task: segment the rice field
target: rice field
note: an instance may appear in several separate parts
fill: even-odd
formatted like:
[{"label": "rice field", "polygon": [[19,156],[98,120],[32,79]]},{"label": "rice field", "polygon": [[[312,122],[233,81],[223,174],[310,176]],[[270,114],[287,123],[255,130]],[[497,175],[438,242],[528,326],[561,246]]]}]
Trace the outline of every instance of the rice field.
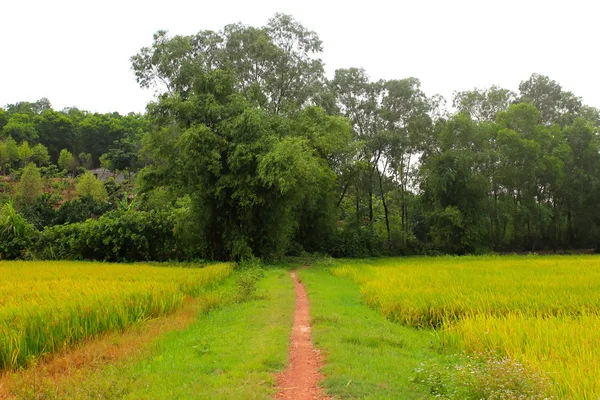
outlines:
[{"label": "rice field", "polygon": [[352,279],[359,284],[365,301],[393,321],[412,327],[437,329],[442,343],[469,353],[486,353],[491,351],[499,357],[508,357],[521,363],[532,370],[547,374],[556,384],[552,389],[559,398],[598,399],[600,395],[600,257],[593,256],[517,257],[454,257],[387,259],[372,261],[350,261],[338,263],[330,269],[334,275]]},{"label": "rice field", "polygon": [[199,268],[159,267],[142,264],[118,264],[63,262],[0,262],[0,371],[24,366],[41,356],[60,350],[84,339],[104,332],[121,330],[136,322],[166,314],[180,306],[187,296],[197,296],[226,278],[232,271],[230,264],[220,264]]}]

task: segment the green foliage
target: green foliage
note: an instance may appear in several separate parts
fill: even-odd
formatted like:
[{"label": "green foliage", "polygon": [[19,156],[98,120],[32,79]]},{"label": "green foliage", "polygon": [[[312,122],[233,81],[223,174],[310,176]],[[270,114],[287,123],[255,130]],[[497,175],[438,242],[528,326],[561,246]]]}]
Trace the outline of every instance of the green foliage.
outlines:
[{"label": "green foliage", "polygon": [[32,159],[34,153],[29,144],[27,141],[23,141],[19,147],[18,153],[21,164],[23,166],[27,165]]},{"label": "green foliage", "polygon": [[37,140],[38,134],[32,117],[26,114],[16,113],[12,114],[6,125],[2,129],[1,133],[2,137],[13,137],[17,142],[26,141],[32,141]]},{"label": "green foliage", "polygon": [[257,293],[257,285],[260,280],[264,277],[264,270],[256,267],[246,268],[237,274],[236,280],[237,288],[236,295],[234,300],[239,303],[247,301],[258,298]]},{"label": "green foliage", "polygon": [[43,195],[39,196],[33,204],[23,205],[20,206],[20,212],[25,218],[29,222],[34,225],[37,229],[42,230],[44,227],[53,225],[56,217],[55,207],[58,200],[56,196],[45,192]]},{"label": "green foliage", "polygon": [[125,140],[121,140],[114,143],[109,152],[101,157],[101,162],[103,166],[111,170],[122,171],[128,171],[130,172],[136,169],[136,162],[138,158],[138,150],[135,144]]},{"label": "green foliage", "polygon": [[15,189],[15,198],[18,204],[21,205],[28,206],[34,204],[38,197],[42,195],[44,186],[39,169],[32,162],[24,168],[18,184]]},{"label": "green foliage", "polygon": [[5,173],[6,171],[6,167],[16,167],[17,163],[19,159],[19,148],[17,142],[13,138],[9,136],[4,143],[2,150],[3,166]]},{"label": "green foliage", "polygon": [[[140,177],[142,193],[161,187],[167,187],[183,195],[188,195],[191,202],[187,210],[186,220],[191,226],[183,231],[192,239],[190,246],[199,249],[201,257],[212,259],[243,259],[253,256],[275,258],[283,256],[298,226],[302,205],[316,202],[334,186],[335,175],[324,158],[320,157],[313,145],[322,133],[329,135],[331,141],[345,144],[349,138],[349,126],[314,110],[307,110],[299,120],[289,120],[254,107],[237,93],[229,74],[223,71],[214,71],[197,77],[197,82],[185,101],[175,96],[165,97],[153,111],[163,127],[147,137],[146,150],[158,162],[142,171]],[[328,130],[308,129],[310,119],[328,123]],[[174,120],[162,116],[168,110],[168,115],[176,115]]]},{"label": "green foliage", "polygon": [[62,170],[66,171],[70,171],[72,166],[74,162],[72,153],[70,152],[66,149],[62,149],[60,152],[57,163],[58,167]]},{"label": "green foliage", "polygon": [[78,181],[76,187],[77,195],[80,197],[91,197],[95,201],[99,203],[104,203],[108,200],[108,196],[107,191],[105,187],[102,182],[97,179],[92,173],[87,172],[78,178]]},{"label": "green foliage", "polygon": [[36,243],[35,250],[37,256],[46,259],[79,259],[113,261],[146,261],[151,260],[162,261],[179,258],[181,253],[173,234],[174,225],[170,214],[151,212],[124,212],[115,211],[104,214],[96,220],[90,219],[84,222],[59,225],[45,229]]},{"label": "green foliage", "polygon": [[542,400],[555,398],[552,394],[554,384],[550,376],[531,371],[522,364],[507,357],[500,358],[492,354],[477,354],[473,356],[463,356],[455,366],[442,366],[436,363],[424,363],[415,369],[416,375],[413,379],[414,383],[427,387],[431,395],[441,399],[470,399],[474,400],[485,399],[537,399]]},{"label": "green foliage", "polygon": [[329,253],[334,257],[371,257],[383,255],[383,240],[378,236],[368,227],[360,227],[350,224],[349,226],[336,230],[330,239],[330,243],[325,247]]},{"label": "green foliage", "polygon": [[64,202],[56,211],[54,217],[49,225],[56,225],[71,224],[85,221],[88,219],[96,219],[114,208],[109,202],[100,202],[89,196],[84,197],[79,197],[67,202]]},{"label": "green foliage", "polygon": [[256,256],[269,259],[315,251],[344,256],[359,255],[433,253],[467,254],[491,251],[531,251],[597,247],[600,228],[600,139],[600,110],[584,105],[581,99],[548,77],[536,73],[520,84],[517,92],[496,86],[454,93],[452,113],[439,95],[426,96],[417,77],[373,81],[362,68],[337,69],[331,80],[325,78],[319,36],[286,14],[277,14],[261,27],[233,23],[218,31],[201,31],[194,35],[170,37],[165,30],[155,33],[152,43],[130,59],[140,87],[157,89],[156,101],[149,103],[146,114],[91,113],[73,108],[55,112],[47,99],[11,104],[0,110],[0,159],[6,198],[22,167],[31,162],[42,168],[42,176],[52,178],[80,175],[97,166],[129,175],[126,183],[106,182],[106,195],[88,174],[81,178],[79,195],[119,204],[125,191],[134,191],[139,209],[173,212],[177,236],[187,257],[240,260]]},{"label": "green foliage", "polygon": [[24,258],[32,245],[37,232],[33,226],[25,220],[25,218],[16,211],[11,201],[0,207],[0,259],[9,259]]},{"label": "green foliage", "polygon": [[48,150],[43,144],[39,143],[32,148],[31,162],[32,161],[39,167],[40,167],[50,164],[50,157],[48,153]]},{"label": "green foliage", "polygon": [[87,153],[83,152],[85,153],[80,153],[78,157],[80,165],[84,168],[88,170],[92,169],[93,165],[93,162],[92,157],[90,153]]}]

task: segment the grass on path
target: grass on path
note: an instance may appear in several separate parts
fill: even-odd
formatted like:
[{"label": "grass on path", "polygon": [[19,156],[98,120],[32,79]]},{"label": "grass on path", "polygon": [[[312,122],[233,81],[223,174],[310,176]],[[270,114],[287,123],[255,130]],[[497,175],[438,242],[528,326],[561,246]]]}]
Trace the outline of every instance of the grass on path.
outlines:
[{"label": "grass on path", "polygon": [[[234,303],[201,316],[184,331],[170,333],[159,339],[148,356],[119,364],[110,364],[90,375],[76,386],[71,381],[68,386],[57,391],[58,395],[49,394],[48,398],[95,399],[269,399],[275,394],[275,373],[285,368],[288,356],[288,346],[294,306],[294,295],[293,284],[286,269],[270,269],[264,271],[264,276],[258,283],[257,298],[241,303]],[[231,300],[240,290],[231,278],[223,288]]]},{"label": "grass on path", "polygon": [[359,287],[349,280],[333,276],[324,266],[316,265],[308,269],[301,270],[300,277],[307,290],[311,307],[313,343],[323,351],[325,366],[323,370],[326,377],[322,383],[330,395],[340,399],[423,399],[433,397],[427,384],[414,382],[416,373],[422,362],[436,363],[444,368],[453,366],[452,357],[447,355],[441,355],[435,348],[437,342],[434,331],[409,328],[388,321],[380,314],[366,305],[360,295]]}]

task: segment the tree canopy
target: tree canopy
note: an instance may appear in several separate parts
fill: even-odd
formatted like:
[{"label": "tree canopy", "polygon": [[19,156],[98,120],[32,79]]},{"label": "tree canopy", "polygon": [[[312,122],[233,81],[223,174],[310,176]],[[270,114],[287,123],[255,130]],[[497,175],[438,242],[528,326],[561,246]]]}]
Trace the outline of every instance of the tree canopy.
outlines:
[{"label": "tree canopy", "polygon": [[[443,97],[425,92],[417,77],[373,80],[363,68],[340,68],[327,77],[321,57],[324,47],[318,35],[287,14],[277,14],[261,27],[233,23],[217,31],[202,30],[195,34],[170,36],[166,31],[155,32],[152,42],[130,58],[132,69],[139,86],[157,92],[144,115],[94,114],[73,108],[55,111],[47,99],[12,104],[0,109],[0,167],[7,180],[36,180],[41,171],[46,184],[59,188],[61,196],[72,196],[63,186],[77,174],[79,200],[61,204],[60,218],[37,217],[36,221],[74,222],[67,227],[48,229],[44,240],[53,243],[72,236],[84,243],[86,234],[122,223],[151,233],[163,232],[170,247],[160,257],[223,259],[270,258],[316,252],[340,256],[359,256],[529,251],[600,247],[600,112],[548,76],[533,73],[512,90],[496,86],[456,92],[448,105]],[[103,183],[85,171],[99,166],[130,174],[119,193],[114,179]],[[59,203],[21,194],[17,196],[36,204],[37,214],[50,215]],[[62,254],[78,256],[80,250],[63,248]],[[101,222],[83,222],[91,216]]]}]

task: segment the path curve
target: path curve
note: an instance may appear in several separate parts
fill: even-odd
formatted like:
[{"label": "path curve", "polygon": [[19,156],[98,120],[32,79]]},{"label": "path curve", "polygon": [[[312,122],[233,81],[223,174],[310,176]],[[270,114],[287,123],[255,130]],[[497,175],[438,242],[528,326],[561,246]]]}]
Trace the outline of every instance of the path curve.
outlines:
[{"label": "path curve", "polygon": [[323,376],[319,371],[322,365],[320,352],[313,347],[311,339],[310,314],[308,298],[304,286],[298,278],[296,270],[290,273],[293,280],[296,294],[296,302],[293,326],[289,351],[289,364],[285,371],[277,375],[277,391],[276,399],[310,400],[317,399],[328,399],[322,392],[318,385]]}]

